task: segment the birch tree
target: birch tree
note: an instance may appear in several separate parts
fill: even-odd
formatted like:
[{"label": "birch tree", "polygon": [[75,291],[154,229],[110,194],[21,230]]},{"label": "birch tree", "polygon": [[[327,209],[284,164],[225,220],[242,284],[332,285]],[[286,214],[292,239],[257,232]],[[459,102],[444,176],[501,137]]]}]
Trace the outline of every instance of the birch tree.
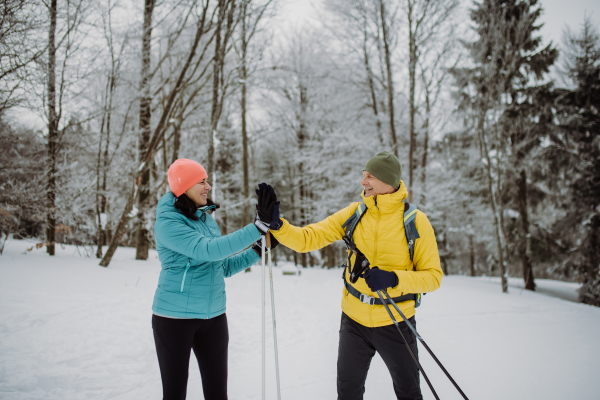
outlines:
[{"label": "birch tree", "polygon": [[[139,151],[139,162],[141,163],[146,159],[151,133],[151,105],[152,101],[150,83],[151,55],[152,27],[152,17],[154,12],[155,0],[145,0],[144,7],[143,33],[142,38],[140,94],[139,128],[140,132]],[[146,260],[148,258],[149,242],[146,216],[147,210],[147,201],[150,194],[150,169],[146,169],[140,183],[137,207],[138,209],[136,225],[137,234],[136,247],[136,259]]]},{"label": "birch tree", "polygon": [[[409,114],[409,139],[408,184],[409,194],[408,201],[413,202],[414,186],[416,182],[415,173],[418,163],[416,159],[417,143],[416,119],[417,113],[417,81],[419,73],[418,68],[420,59],[430,46],[438,47],[443,39],[440,33],[447,33],[447,25],[453,22],[453,15],[459,4],[458,0],[405,0],[405,6],[404,10],[406,17],[408,36],[408,70],[409,92],[408,98]],[[426,96],[431,95],[431,86],[426,87]],[[430,61],[435,63],[435,59]]]},{"label": "birch tree", "polygon": [[[182,63],[173,86],[171,86],[165,101],[157,124],[152,133],[144,158],[137,169],[131,191],[109,247],[99,265],[107,267],[110,262],[120,240],[126,229],[128,218],[138,197],[139,191],[143,176],[151,166],[165,134],[170,125],[168,123],[174,105],[178,97],[184,93],[185,84],[192,82],[198,77],[194,74],[198,71],[205,53],[211,40],[206,41],[204,47],[199,49],[200,41],[211,31],[212,25],[209,12],[209,0],[207,0],[198,6],[199,10],[195,13],[194,30],[194,35],[189,47],[186,57]],[[189,76],[188,72],[193,74]]]},{"label": "birch tree", "polygon": [[[125,32],[122,38],[117,37],[114,31],[113,22],[113,12],[117,5],[108,0],[105,10],[101,5],[99,11],[102,21],[102,33],[105,40],[108,52],[108,64],[106,74],[106,84],[102,98],[97,160],[96,175],[96,203],[97,245],[96,258],[102,258],[102,247],[109,242],[112,235],[108,225],[108,219],[107,214],[109,206],[108,201],[108,175],[112,158],[110,153],[113,128],[115,110],[117,106],[116,94],[121,78],[121,70],[123,63],[123,54],[129,42],[129,32]],[[124,134],[127,120],[133,104],[131,101],[125,114],[123,123],[116,147],[113,151],[117,151]]]},{"label": "birch tree", "polygon": [[272,3],[272,0],[268,0],[263,4],[256,4],[256,2],[251,0],[242,0],[240,6],[240,17],[239,28],[240,32],[238,42],[236,49],[239,61],[239,81],[241,88],[240,106],[241,120],[242,149],[243,190],[244,202],[241,223],[242,227],[246,225],[251,221],[250,201],[249,162],[248,117],[247,113],[248,109],[248,93],[249,79],[257,61],[256,59],[261,57],[263,49],[259,46],[254,46],[257,54],[249,54],[249,47],[259,30],[261,21]]},{"label": "birch tree", "polygon": [[[50,19],[48,35],[48,57],[44,77],[46,84],[47,127],[48,131],[47,196],[46,233],[47,253],[53,257],[55,251],[56,209],[57,173],[57,158],[60,148],[60,141],[64,130],[60,131],[60,125],[63,114],[63,101],[71,84],[70,79],[69,62],[81,45],[81,36],[78,31],[83,19],[84,7],[83,1],[76,2],[66,1],[63,8],[59,9],[57,0],[51,0],[47,7]],[[60,50],[60,63],[57,67],[57,54]],[[61,29],[56,28],[61,21]],[[61,17],[59,22],[59,11],[61,11]],[[57,86],[57,71],[58,73],[58,89]],[[57,33],[59,41],[57,43]]]}]

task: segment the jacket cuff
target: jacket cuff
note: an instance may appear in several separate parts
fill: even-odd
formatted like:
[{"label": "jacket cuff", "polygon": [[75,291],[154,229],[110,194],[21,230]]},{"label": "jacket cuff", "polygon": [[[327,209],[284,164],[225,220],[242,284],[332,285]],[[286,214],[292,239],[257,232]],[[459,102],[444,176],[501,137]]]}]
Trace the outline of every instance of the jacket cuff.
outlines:
[{"label": "jacket cuff", "polygon": [[247,268],[251,266],[261,260],[261,256],[257,254],[255,250],[251,247],[248,249],[249,259],[250,259],[248,265],[245,267]]},{"label": "jacket cuff", "polygon": [[394,289],[398,286],[400,281],[398,276],[395,272],[394,275],[396,281],[394,285],[393,284],[392,289]]},{"label": "jacket cuff", "polygon": [[407,292],[406,288],[404,286],[405,281],[403,276],[404,275],[402,274],[407,272],[402,270],[398,270],[396,271],[392,271],[395,273],[397,280],[397,284],[391,289],[400,289],[402,293],[403,292]]},{"label": "jacket cuff", "polygon": [[279,237],[281,237],[287,234],[291,225],[286,219],[282,218],[280,218],[282,222],[282,224],[280,228],[276,230],[270,230],[270,231],[279,241]]}]

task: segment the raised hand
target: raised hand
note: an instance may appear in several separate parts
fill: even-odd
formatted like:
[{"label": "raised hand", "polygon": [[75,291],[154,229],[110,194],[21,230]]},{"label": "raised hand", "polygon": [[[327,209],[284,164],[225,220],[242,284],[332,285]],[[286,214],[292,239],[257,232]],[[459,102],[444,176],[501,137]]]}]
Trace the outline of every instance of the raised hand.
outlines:
[{"label": "raised hand", "polygon": [[262,182],[255,191],[258,197],[258,202],[256,206],[257,213],[256,215],[255,224],[263,233],[269,230],[277,230],[281,227],[283,223],[280,218],[279,207],[280,203],[277,199],[276,194],[272,186]]}]

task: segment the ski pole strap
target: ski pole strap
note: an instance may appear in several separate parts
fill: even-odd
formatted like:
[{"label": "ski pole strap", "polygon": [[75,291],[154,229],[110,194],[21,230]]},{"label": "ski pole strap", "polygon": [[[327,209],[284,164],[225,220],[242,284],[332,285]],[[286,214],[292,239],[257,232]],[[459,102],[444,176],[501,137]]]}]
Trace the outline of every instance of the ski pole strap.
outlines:
[{"label": "ski pole strap", "polygon": [[[352,286],[345,278],[344,280],[345,286],[347,291],[352,295],[357,298],[363,303],[371,305],[384,305],[379,298],[377,298],[363,294]],[[416,296],[419,294],[406,294],[401,296],[389,299],[385,299],[387,304],[404,302],[404,301],[415,300],[416,302]]]}]

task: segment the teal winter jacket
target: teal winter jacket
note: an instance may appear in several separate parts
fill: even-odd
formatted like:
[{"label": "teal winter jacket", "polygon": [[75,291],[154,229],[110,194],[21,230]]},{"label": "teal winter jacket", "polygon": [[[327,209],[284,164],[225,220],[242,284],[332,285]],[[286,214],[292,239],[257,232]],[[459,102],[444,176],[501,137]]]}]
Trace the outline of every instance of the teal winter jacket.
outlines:
[{"label": "teal winter jacket", "polygon": [[252,224],[226,236],[221,236],[219,228],[212,216],[206,212],[206,208],[200,208],[195,214],[200,218],[196,221],[190,220],[174,207],[175,196],[169,191],[160,200],[157,207],[154,229],[157,250],[162,270],[161,270],[152,308],[154,314],[161,316],[175,318],[189,318],[210,319],[226,312],[225,277],[229,277],[249,267],[261,258],[249,247],[261,237],[258,229]]}]

